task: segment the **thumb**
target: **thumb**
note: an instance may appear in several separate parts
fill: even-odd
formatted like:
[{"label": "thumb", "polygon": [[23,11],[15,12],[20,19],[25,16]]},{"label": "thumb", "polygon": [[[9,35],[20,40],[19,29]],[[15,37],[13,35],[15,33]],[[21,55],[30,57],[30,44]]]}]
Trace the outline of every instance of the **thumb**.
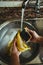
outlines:
[{"label": "thumb", "polygon": [[13,43],[12,49],[14,53],[15,50],[17,50],[16,45],[16,41],[17,43],[16,38]]}]

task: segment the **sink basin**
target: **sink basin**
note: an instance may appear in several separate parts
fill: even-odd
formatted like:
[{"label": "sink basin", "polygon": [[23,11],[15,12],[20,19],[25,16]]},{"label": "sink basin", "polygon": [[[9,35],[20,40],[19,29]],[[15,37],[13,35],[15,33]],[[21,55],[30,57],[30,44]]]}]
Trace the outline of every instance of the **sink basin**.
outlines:
[{"label": "sink basin", "polygon": [[[20,21],[8,21],[4,23],[0,26],[0,58],[3,62],[8,63],[10,62],[10,56],[8,55],[7,48],[6,47],[8,44],[9,41],[12,41],[18,30],[20,30],[21,29],[21,22]],[[32,51],[26,51],[26,53],[21,53],[21,55],[20,55],[20,61],[21,61],[21,63],[26,63],[34,59],[38,55],[38,52],[39,52],[39,44],[36,43],[36,44],[32,44],[32,47],[33,47]],[[29,29],[35,30],[37,32],[37,29],[32,25],[30,23],[27,22],[23,22],[23,29],[24,27],[28,27]],[[27,54],[27,53],[29,53]],[[29,44],[29,43],[28,44]],[[30,43],[31,44],[31,43]],[[28,55],[28,56],[27,55]],[[26,56],[27,56],[27,57]]]}]

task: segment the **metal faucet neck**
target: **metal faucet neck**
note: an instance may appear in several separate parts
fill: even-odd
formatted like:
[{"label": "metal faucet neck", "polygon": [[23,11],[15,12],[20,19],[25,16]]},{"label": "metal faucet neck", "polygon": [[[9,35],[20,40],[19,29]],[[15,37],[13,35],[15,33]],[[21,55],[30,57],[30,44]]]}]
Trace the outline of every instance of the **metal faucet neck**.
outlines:
[{"label": "metal faucet neck", "polygon": [[24,0],[23,5],[22,3],[22,8],[25,8],[27,5],[29,1],[30,0]]}]

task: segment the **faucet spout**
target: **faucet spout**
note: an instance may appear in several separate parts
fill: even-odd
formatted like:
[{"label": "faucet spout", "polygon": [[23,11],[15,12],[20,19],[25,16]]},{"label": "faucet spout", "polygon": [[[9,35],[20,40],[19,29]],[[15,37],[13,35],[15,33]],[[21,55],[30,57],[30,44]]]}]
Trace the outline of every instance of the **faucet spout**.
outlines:
[{"label": "faucet spout", "polygon": [[25,8],[27,5],[29,1],[30,0],[24,0],[22,6],[22,8]]}]

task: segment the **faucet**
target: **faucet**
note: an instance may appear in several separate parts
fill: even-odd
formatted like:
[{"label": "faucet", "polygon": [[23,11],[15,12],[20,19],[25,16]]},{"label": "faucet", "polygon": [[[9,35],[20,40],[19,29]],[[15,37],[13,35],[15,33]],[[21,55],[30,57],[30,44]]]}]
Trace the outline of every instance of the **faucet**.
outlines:
[{"label": "faucet", "polygon": [[[22,8],[26,8],[27,4],[29,4],[29,1],[31,0],[24,0],[22,6]],[[39,6],[40,0],[36,0],[35,8],[37,5],[38,9],[40,5]]]},{"label": "faucet", "polygon": [[40,0],[36,0],[36,10],[37,14],[40,14]]},{"label": "faucet", "polygon": [[27,4],[28,4],[29,0],[24,0],[22,6],[22,8],[26,8]]},{"label": "faucet", "polygon": [[[40,0],[36,0],[36,3],[35,6],[33,6],[36,9],[37,13],[39,13],[39,9],[40,9]],[[30,0],[25,0],[23,1],[22,7],[24,9],[26,8],[27,4],[29,4],[29,2]],[[31,6],[32,7],[32,6]]]}]

